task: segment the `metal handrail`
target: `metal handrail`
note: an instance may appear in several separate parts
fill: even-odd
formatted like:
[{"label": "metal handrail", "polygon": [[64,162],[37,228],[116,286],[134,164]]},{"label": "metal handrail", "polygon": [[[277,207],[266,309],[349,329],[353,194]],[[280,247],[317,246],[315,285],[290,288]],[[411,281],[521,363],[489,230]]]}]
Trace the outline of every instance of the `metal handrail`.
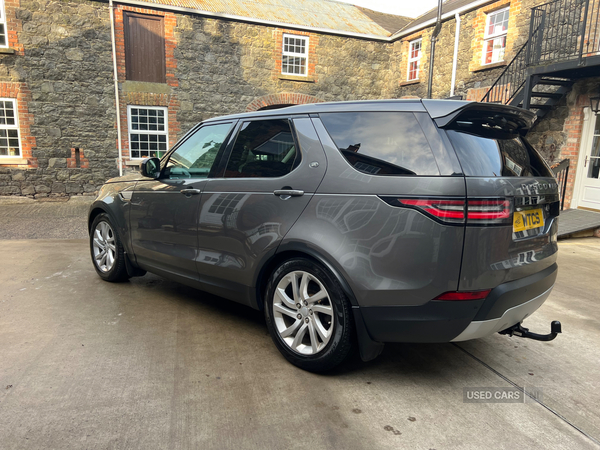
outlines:
[{"label": "metal handrail", "polygon": [[570,164],[570,159],[564,159],[559,163],[552,168],[555,177],[559,186],[561,210],[565,209],[564,208],[566,189]]},{"label": "metal handrail", "polygon": [[600,0],[555,0],[532,8],[529,33],[528,39],[481,100],[485,102],[502,103],[507,104],[514,100],[527,80],[529,67],[554,63],[561,61],[578,60],[581,65],[585,56],[592,54],[600,54]]}]

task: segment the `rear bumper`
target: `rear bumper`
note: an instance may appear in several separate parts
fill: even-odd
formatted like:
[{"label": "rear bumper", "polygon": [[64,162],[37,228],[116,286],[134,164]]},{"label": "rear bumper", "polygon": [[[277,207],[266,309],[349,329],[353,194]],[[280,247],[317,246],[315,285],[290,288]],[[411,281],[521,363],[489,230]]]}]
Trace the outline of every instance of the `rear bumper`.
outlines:
[{"label": "rear bumper", "polygon": [[421,306],[393,306],[360,308],[367,329],[373,340],[381,342],[409,342],[434,343],[469,340],[486,336],[502,330],[522,321],[540,307],[550,294],[557,275],[557,264],[553,265],[534,275],[500,285],[491,291],[486,299],[467,301],[431,301]]}]

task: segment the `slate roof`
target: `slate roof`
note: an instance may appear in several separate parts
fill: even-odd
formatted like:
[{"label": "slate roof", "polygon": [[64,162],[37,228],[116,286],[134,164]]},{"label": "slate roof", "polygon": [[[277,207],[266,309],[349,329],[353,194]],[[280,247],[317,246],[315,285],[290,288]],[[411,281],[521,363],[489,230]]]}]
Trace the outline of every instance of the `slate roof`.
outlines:
[{"label": "slate roof", "polygon": [[415,20],[415,19],[409,17],[390,14],[380,12],[371,10],[360,6],[355,6],[362,12],[385,29],[391,33],[394,33],[402,29]]},{"label": "slate roof", "polygon": [[[446,20],[454,15],[454,12],[461,10],[462,11],[473,9],[488,3],[491,3],[496,0],[446,0],[442,6],[442,20]],[[410,30],[416,31],[418,29],[428,26],[428,22],[433,21],[434,23],[437,17],[438,6],[435,7],[413,20],[399,31],[400,32],[395,33],[395,37],[402,35],[405,31]],[[446,14],[447,18],[443,18]]]}]

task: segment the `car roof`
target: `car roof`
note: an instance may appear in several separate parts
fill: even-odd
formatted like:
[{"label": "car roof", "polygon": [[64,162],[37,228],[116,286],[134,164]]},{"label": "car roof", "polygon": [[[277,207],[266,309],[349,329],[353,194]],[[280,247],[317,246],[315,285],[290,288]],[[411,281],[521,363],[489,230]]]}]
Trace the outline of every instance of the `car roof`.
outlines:
[{"label": "car roof", "polygon": [[345,112],[374,111],[389,112],[428,112],[432,118],[441,117],[447,115],[474,102],[451,100],[407,99],[391,99],[389,100],[373,100],[317,103],[291,106],[282,108],[250,112],[217,117],[206,120],[204,123],[225,120],[287,115],[312,114],[310,113]]}]

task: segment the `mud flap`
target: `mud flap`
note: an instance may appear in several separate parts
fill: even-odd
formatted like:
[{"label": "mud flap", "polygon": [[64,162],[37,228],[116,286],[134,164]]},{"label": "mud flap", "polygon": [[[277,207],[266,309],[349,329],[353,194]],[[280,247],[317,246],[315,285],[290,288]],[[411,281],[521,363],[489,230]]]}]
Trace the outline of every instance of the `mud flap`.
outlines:
[{"label": "mud flap", "polygon": [[359,307],[353,307],[352,310],[354,315],[354,319],[360,355],[361,359],[365,362],[372,360],[379,356],[383,350],[384,346],[384,343],[374,341],[369,334],[365,324]]}]

